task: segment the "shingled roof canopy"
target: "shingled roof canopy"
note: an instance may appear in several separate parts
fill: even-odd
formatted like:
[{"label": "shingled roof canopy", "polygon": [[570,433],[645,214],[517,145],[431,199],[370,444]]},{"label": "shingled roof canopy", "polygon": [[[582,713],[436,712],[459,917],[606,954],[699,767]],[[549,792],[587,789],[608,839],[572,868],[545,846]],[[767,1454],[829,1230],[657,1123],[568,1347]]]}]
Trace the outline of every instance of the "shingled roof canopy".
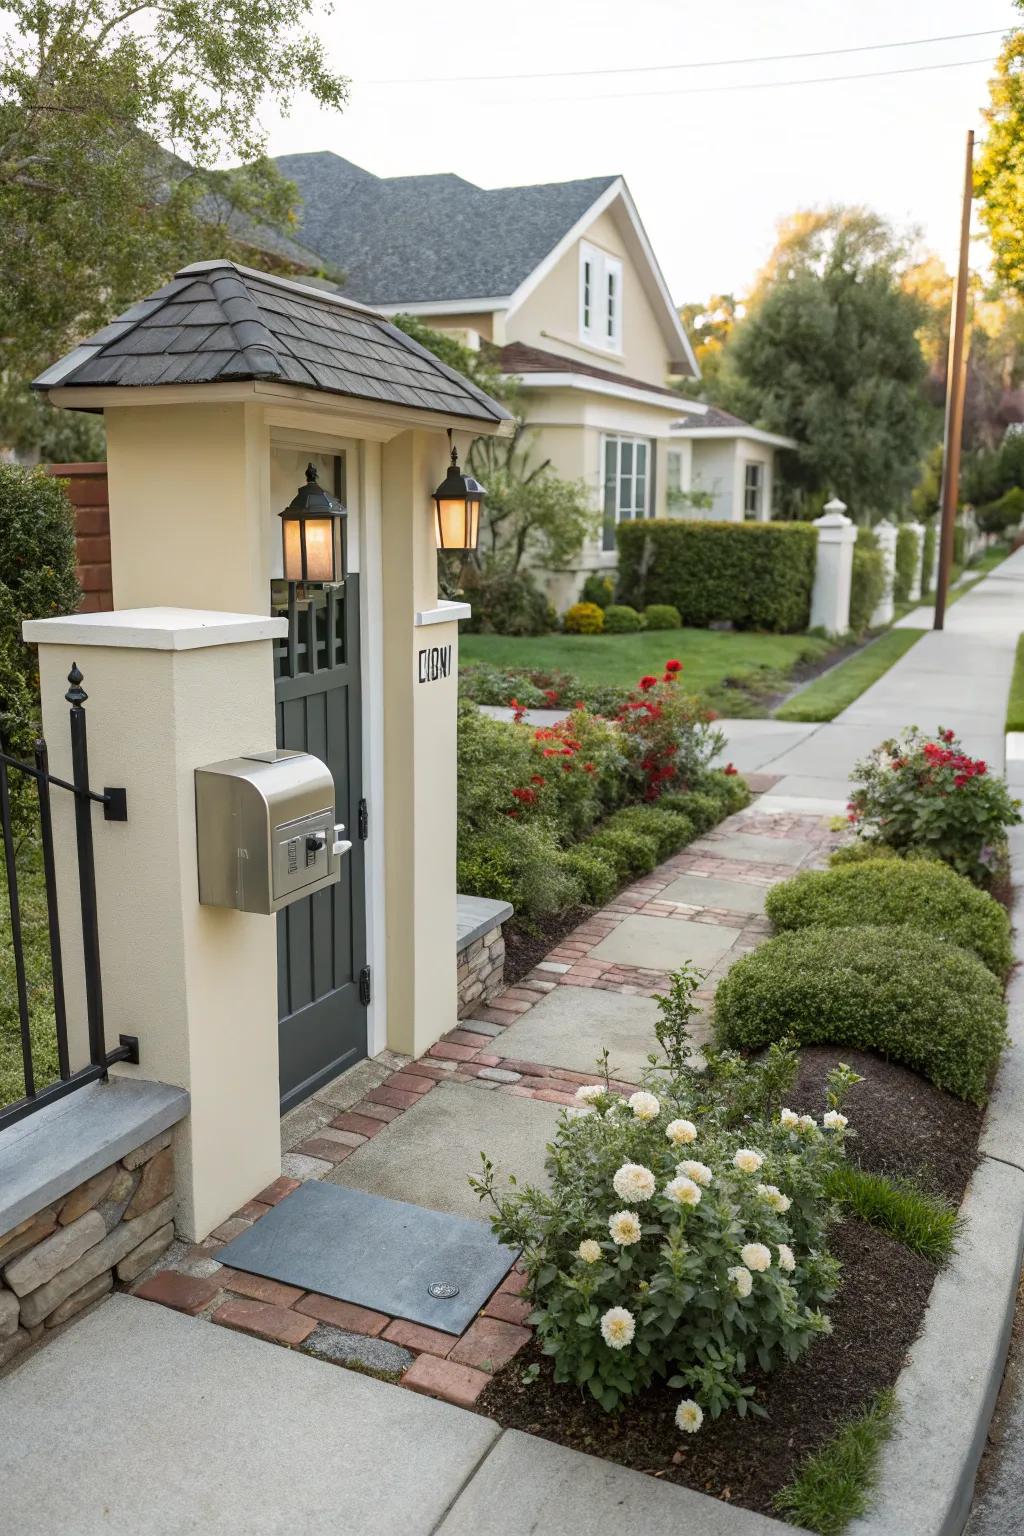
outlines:
[{"label": "shingled roof canopy", "polygon": [[351,301],[224,261],[199,263],[183,269],[164,287],[132,307],[33,381],[33,388],[131,387],[254,381],[276,381],[318,391],[416,408],[491,424],[510,419],[506,409],[382,317]]}]

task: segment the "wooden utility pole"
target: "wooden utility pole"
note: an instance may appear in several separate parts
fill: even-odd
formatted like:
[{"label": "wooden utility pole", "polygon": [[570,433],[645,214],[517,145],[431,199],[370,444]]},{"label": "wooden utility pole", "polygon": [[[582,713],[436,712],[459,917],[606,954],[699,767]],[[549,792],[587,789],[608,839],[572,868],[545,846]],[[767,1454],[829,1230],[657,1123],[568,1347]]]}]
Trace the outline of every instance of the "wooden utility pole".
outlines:
[{"label": "wooden utility pole", "polygon": [[968,264],[973,176],[974,130],[967,133],[959,260],[954,286],[947,365],[939,559],[933,626],[935,630],[943,630],[951,569],[953,563],[955,524],[958,495],[966,376],[965,327],[968,286]]}]

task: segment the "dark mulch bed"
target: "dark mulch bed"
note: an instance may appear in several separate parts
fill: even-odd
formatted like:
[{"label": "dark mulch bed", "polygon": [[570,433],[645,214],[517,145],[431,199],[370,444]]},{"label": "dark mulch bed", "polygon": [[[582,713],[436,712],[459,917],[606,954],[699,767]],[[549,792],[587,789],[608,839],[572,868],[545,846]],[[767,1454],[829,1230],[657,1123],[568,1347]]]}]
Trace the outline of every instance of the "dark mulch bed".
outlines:
[{"label": "dark mulch bed", "polygon": [[[551,1365],[534,1342],[498,1374],[477,1402],[477,1409],[507,1427],[517,1428],[763,1513],[772,1513],[772,1496],[792,1478],[800,1462],[834,1434],[839,1425],[881,1389],[894,1383],[918,1330],[937,1268],[879,1231],[852,1219],[833,1230],[831,1246],[844,1265],[841,1289],[828,1309],[835,1331],[817,1341],[804,1359],[767,1377],[757,1372],[750,1376],[770,1417],[741,1419],[729,1412],[691,1438],[678,1433],[673,1416],[681,1393],[657,1385],[610,1416],[577,1387],[553,1384]],[[523,1368],[534,1361],[540,1364],[540,1377],[529,1386],[522,1384]]]},{"label": "dark mulch bed", "polygon": [[849,1158],[868,1171],[912,1178],[924,1188],[959,1204],[977,1161],[977,1145],[983,1113],[979,1107],[948,1094],[908,1068],[864,1052],[832,1047],[805,1047],[801,1052],[797,1081],[789,1096],[793,1110],[820,1115],[824,1107],[826,1078],[829,1070],[842,1060],[865,1079],[851,1090],[844,1108],[857,1135],[848,1142]]},{"label": "dark mulch bed", "polygon": [[525,975],[573,930],[593,914],[594,909],[588,906],[578,906],[528,922],[514,917],[504,925],[505,951],[504,983],[508,986],[513,985]]}]

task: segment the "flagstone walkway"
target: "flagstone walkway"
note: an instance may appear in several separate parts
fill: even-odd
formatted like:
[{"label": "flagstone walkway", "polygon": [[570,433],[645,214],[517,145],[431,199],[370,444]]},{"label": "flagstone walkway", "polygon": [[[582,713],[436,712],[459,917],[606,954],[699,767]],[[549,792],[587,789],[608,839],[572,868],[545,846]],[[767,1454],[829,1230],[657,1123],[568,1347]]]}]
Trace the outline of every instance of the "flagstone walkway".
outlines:
[{"label": "flagstone walkway", "polygon": [[[698,997],[709,1006],[719,977],[769,933],[763,910],[766,889],[799,868],[820,864],[839,837],[821,816],[766,813],[757,801],[632,885],[583,923],[530,972],[414,1061],[388,1052],[354,1069],[283,1119],[282,1176],[198,1245],[178,1244],[132,1288],[136,1296],[324,1359],[389,1375],[407,1388],[463,1406],[474,1404],[490,1377],[530,1339],[521,1273],[510,1272],[461,1337],[233,1269],[216,1257],[224,1246],[296,1189],[302,1179],[322,1179],[385,1197],[477,1219],[487,1216],[467,1182],[485,1151],[501,1174],[543,1184],[545,1151],[563,1106],[571,1105],[578,1085],[596,1080],[599,1053],[607,1046],[615,1086],[628,1094],[639,1080],[655,1047],[656,994],[669,988],[669,971],[689,960],[706,972]],[[693,1029],[698,1047],[709,1038],[706,1019]]]}]

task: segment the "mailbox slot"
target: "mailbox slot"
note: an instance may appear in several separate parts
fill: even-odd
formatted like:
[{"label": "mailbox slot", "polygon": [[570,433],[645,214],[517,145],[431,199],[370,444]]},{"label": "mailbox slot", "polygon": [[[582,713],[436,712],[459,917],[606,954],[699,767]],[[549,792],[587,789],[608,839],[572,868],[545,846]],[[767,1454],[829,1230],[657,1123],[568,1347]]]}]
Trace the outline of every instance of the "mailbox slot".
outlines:
[{"label": "mailbox slot", "polygon": [[280,749],[226,760],[195,770],[200,903],[270,914],[339,880],[345,845],[339,841],[335,815],[333,778],[327,766],[311,754]]}]

